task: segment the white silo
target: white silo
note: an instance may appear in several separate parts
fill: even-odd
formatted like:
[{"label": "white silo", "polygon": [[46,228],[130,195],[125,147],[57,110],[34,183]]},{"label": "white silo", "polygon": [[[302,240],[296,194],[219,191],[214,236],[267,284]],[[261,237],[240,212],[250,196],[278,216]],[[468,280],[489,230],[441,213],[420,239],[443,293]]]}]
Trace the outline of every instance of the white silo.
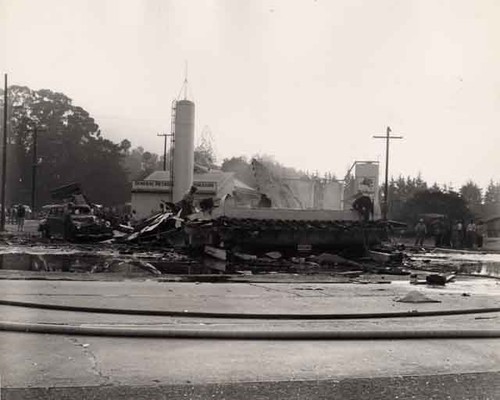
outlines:
[{"label": "white silo", "polygon": [[174,144],[173,165],[173,201],[176,202],[180,201],[193,183],[194,157],[194,128],[195,106],[193,102],[188,100],[181,100],[176,102],[175,119]]}]

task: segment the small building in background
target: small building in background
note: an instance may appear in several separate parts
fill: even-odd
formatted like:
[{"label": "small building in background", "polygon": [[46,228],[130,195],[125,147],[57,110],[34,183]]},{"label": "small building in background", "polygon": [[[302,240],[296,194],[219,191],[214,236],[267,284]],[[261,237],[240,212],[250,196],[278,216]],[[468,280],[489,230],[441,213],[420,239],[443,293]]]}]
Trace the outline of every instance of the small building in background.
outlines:
[{"label": "small building in background", "polygon": [[355,161],[349,170],[346,175],[343,199],[343,209],[346,210],[350,209],[358,194],[362,194],[370,197],[374,205],[374,218],[380,218],[381,212],[379,198],[379,161]]},{"label": "small building in background", "polygon": [[316,177],[311,178],[283,178],[283,182],[289,187],[291,191],[300,203],[301,209],[314,209],[337,210],[342,210],[343,185],[342,182],[334,179],[328,179]]},{"label": "small building in background", "polygon": [[485,218],[483,222],[485,227],[484,231],[485,235],[483,243],[483,249],[491,251],[500,251],[500,215],[493,215]]},{"label": "small building in background", "polygon": [[[256,206],[260,198],[260,194],[254,189],[235,178],[234,173],[217,170],[213,170],[203,173],[194,173],[193,178],[193,184],[197,189],[195,196],[195,206],[200,201],[207,198],[213,198],[216,204],[224,197],[228,194],[232,196],[236,205],[249,207]],[[132,182],[132,197],[131,202],[132,210],[135,210],[136,218],[144,218],[156,212],[160,211],[160,205],[164,202],[172,202],[172,185],[170,171],[155,171],[143,180]]]}]

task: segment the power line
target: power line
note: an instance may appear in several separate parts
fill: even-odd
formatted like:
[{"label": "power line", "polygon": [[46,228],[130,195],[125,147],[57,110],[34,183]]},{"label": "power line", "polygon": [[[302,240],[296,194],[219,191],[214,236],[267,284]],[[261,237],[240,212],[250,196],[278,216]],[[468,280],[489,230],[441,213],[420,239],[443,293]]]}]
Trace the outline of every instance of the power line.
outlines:
[{"label": "power line", "polygon": [[2,145],[3,143],[2,154],[2,164],[1,187],[1,203],[0,210],[1,214],[0,219],[0,231],[5,231],[5,210],[6,186],[7,148],[7,122],[8,114],[7,116],[8,102],[8,93],[7,91],[8,87],[7,80],[8,82],[7,74],[4,74],[4,107],[3,130],[3,138]]},{"label": "power line", "polygon": [[384,220],[387,220],[388,204],[389,204],[388,199],[388,182],[389,160],[389,144],[391,139],[403,139],[403,136],[390,136],[391,128],[387,126],[386,135],[384,136],[373,136],[373,138],[382,139],[386,139],[386,155],[385,176],[384,199],[384,206],[382,212],[382,216]]},{"label": "power line", "polygon": [[36,125],[35,124],[34,128],[30,129],[33,133],[32,146],[33,146],[32,153],[32,176],[31,199],[31,204],[32,212],[35,212],[36,208],[36,177],[38,162],[37,146],[38,138],[38,132],[48,130],[45,128],[41,128]]},{"label": "power line", "polygon": [[164,137],[164,153],[163,166],[163,170],[166,171],[167,171],[167,138],[173,136],[173,134],[157,134],[158,137]]}]

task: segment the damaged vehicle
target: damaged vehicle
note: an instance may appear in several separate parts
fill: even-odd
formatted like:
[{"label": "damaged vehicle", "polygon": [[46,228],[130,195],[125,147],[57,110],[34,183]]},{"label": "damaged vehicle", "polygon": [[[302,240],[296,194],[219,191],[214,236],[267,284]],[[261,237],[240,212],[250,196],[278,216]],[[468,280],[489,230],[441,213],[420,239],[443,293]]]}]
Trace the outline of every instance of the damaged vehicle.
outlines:
[{"label": "damaged vehicle", "polygon": [[113,238],[113,231],[110,222],[103,219],[93,214],[92,208],[88,205],[56,204],[44,207],[46,214],[44,218],[40,221],[39,230],[44,238],[57,238],[72,241],[101,241]]}]

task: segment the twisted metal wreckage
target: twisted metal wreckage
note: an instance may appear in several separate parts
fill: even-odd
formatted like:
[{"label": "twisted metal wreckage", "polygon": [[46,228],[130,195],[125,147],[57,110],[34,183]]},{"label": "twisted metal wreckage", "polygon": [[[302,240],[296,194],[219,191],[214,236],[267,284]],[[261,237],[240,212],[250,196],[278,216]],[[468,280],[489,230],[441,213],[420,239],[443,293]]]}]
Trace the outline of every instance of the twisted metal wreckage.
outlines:
[{"label": "twisted metal wreckage", "polygon": [[[263,253],[273,251],[279,251],[289,255],[339,249],[365,250],[380,243],[387,238],[387,232],[394,223],[380,220],[360,221],[358,213],[352,210],[306,210],[238,207],[228,202],[216,208],[180,217],[182,211],[174,207],[166,211],[152,216],[136,226],[134,231],[121,239],[125,242],[134,243],[154,243],[193,249],[202,249],[209,245],[216,249],[227,250],[237,253]],[[217,257],[217,252],[213,250],[211,255]]]}]

